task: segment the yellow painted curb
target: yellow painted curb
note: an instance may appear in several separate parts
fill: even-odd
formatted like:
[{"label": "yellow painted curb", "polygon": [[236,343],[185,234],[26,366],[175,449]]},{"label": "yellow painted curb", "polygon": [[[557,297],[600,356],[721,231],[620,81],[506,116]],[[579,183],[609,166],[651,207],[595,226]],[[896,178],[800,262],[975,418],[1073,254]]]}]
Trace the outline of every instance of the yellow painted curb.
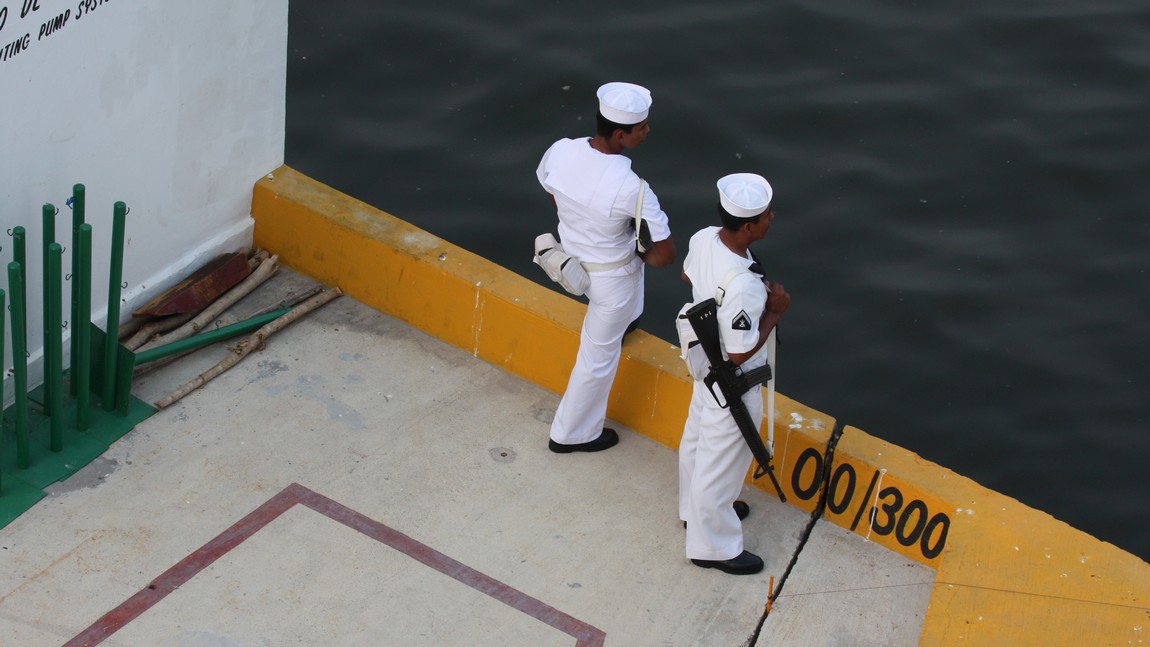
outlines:
[{"label": "yellow painted curb", "polygon": [[[824,518],[937,571],[920,645],[1134,645],[1150,643],[1150,563],[851,426],[835,436],[835,419],[776,393],[776,471],[789,503],[813,511],[825,493]],[[563,392],[576,353],[584,306],[565,295],[539,285],[396,218],[315,181],[285,166],[259,181],[254,190],[255,244],[279,255],[282,263],[495,365],[554,392]],[[607,412],[611,418],[671,448],[677,448],[692,388],[676,347],[639,330],[628,337]],[[755,484],[773,493],[767,478]]]}]

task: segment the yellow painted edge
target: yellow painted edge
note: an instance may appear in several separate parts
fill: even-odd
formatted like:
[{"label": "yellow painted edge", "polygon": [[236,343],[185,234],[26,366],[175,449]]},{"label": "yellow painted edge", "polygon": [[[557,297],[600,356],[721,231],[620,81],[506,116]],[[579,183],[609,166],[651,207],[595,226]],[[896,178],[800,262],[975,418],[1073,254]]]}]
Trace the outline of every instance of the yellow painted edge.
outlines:
[{"label": "yellow painted edge", "polygon": [[[829,484],[826,519],[938,572],[920,644],[1021,642],[1025,644],[1065,644],[1086,639],[1116,644],[1145,639],[1140,625],[1150,632],[1150,563],[853,427],[846,427],[838,442],[828,474],[822,462],[835,419],[776,393],[776,471],[789,503],[808,511],[815,508],[824,478]],[[575,357],[584,306],[565,295],[539,285],[284,166],[257,182],[254,193],[255,244],[279,255],[282,263],[328,285],[338,285],[346,294],[556,393],[562,392]],[[678,447],[691,387],[676,347],[640,331],[627,337],[608,411],[609,417],[673,449]],[[765,476],[754,484],[774,494]]]}]

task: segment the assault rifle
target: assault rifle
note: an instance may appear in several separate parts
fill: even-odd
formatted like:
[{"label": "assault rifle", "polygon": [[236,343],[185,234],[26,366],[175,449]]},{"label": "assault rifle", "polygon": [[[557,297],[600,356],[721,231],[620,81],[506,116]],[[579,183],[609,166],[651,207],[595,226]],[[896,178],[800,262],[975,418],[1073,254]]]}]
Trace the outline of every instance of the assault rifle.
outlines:
[{"label": "assault rifle", "polygon": [[[768,474],[781,500],[785,502],[785,496],[775,476],[771,462],[772,455],[765,446],[742,398],[747,391],[772,379],[772,372],[769,364],[745,372],[730,360],[723,357],[717,320],[717,303],[713,297],[699,302],[684,313],[695,332],[700,346],[706,355],[711,367],[704,383],[718,404],[730,412],[758,464],[752,476],[756,479]],[[719,394],[714,390],[718,384]]]}]

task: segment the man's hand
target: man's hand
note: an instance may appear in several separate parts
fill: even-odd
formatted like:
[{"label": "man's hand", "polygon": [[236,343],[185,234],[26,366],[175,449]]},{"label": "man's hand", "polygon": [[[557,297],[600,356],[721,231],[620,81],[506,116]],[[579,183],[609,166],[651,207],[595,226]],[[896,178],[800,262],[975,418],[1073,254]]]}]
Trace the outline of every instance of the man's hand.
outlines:
[{"label": "man's hand", "polygon": [[782,284],[768,280],[768,295],[766,303],[766,311],[781,315],[789,308],[790,302],[790,295],[785,290]]},{"label": "man's hand", "polygon": [[646,264],[656,268],[664,267],[673,263],[676,257],[676,249],[672,238],[668,238],[663,240],[654,242],[653,246],[647,251],[640,256]]}]

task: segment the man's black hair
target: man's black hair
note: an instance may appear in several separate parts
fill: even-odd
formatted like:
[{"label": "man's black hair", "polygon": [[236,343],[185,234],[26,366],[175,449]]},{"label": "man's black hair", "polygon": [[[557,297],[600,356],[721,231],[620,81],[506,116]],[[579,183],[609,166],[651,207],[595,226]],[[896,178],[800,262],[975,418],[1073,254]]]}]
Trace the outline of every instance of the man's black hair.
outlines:
[{"label": "man's black hair", "polygon": [[629,135],[637,124],[624,125],[613,122],[605,118],[601,113],[597,113],[597,118],[596,122],[597,134],[609,139],[615,130],[622,130]]},{"label": "man's black hair", "polygon": [[751,218],[745,218],[737,217],[731,214],[723,207],[721,202],[717,202],[717,208],[721,223],[724,228],[732,231],[736,231],[743,225],[748,223],[757,224],[769,208]]}]

